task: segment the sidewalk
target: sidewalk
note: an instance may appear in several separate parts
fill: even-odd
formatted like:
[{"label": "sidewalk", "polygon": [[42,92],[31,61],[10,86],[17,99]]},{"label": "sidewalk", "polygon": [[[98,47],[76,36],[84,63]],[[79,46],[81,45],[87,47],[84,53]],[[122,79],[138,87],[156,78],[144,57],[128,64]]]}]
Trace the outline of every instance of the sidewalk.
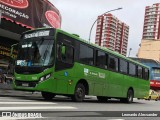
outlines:
[{"label": "sidewalk", "polygon": [[0,90],[13,90],[12,85],[13,84],[8,84],[0,83]]}]

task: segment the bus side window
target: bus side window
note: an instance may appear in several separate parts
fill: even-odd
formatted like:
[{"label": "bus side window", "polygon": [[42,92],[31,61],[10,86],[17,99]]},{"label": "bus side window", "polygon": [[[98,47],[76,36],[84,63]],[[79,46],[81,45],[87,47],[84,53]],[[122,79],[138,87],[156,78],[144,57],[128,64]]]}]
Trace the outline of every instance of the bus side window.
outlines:
[{"label": "bus side window", "polygon": [[119,64],[120,68],[120,72],[127,74],[128,72],[128,63],[124,60],[120,59],[119,61],[120,65]]},{"label": "bus side window", "polygon": [[97,51],[96,58],[96,66],[98,66],[98,67],[107,69],[107,56],[105,52]]},{"label": "bus side window", "polygon": [[141,78],[142,78],[142,67],[138,66],[138,77]]},{"label": "bus side window", "polygon": [[136,76],[136,65],[132,63],[129,63],[129,75],[134,76]]},{"label": "bus side window", "polygon": [[82,44],[80,44],[80,49],[79,60],[80,62],[85,64],[90,65],[92,66],[94,63],[94,52],[93,48],[90,47],[86,45]]},{"label": "bus side window", "polygon": [[118,71],[118,58],[117,58],[113,56],[109,55],[109,69],[116,71]]},{"label": "bus side window", "polygon": [[61,60],[66,63],[72,64],[74,59],[74,48],[72,46],[66,45],[61,45]]},{"label": "bus side window", "polygon": [[72,46],[63,44],[59,45],[58,43],[58,56],[57,56],[59,60],[61,60],[63,62],[67,63],[72,64],[74,59],[74,48]]}]

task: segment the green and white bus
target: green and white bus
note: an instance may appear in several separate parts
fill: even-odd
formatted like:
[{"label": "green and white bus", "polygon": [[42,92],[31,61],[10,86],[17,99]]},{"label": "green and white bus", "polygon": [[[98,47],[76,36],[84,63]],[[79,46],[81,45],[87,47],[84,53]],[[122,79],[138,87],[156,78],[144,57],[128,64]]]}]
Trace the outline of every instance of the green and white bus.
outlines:
[{"label": "green and white bus", "polygon": [[89,95],[96,96],[99,101],[106,101],[110,98],[117,98],[124,102],[130,103],[133,102],[133,98],[142,98],[148,95],[150,86],[149,75],[149,68],[144,65],[140,63],[125,57],[115,52],[108,49],[97,46],[81,39],[78,35],[70,34],[59,29],[49,28],[43,28],[39,29],[28,31],[22,34],[18,49],[18,56],[17,56],[14,74],[14,80],[13,84],[15,89],[19,90],[30,91],[40,91],[44,99],[50,100],[57,95],[61,95],[70,96],[72,100],[80,102],[84,100],[85,95]]}]

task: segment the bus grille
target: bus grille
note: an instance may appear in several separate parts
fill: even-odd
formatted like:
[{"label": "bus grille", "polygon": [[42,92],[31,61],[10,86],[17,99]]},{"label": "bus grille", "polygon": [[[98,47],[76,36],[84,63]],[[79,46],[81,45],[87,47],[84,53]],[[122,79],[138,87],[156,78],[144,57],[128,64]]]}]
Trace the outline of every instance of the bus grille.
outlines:
[{"label": "bus grille", "polygon": [[15,80],[15,82],[16,86],[29,87],[35,87],[38,82],[39,81],[25,81]]}]

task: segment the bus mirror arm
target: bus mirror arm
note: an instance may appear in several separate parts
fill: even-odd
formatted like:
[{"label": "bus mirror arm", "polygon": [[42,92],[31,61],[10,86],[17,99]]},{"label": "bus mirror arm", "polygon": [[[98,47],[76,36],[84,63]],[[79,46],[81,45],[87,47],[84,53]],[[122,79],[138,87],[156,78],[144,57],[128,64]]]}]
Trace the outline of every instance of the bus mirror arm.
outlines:
[{"label": "bus mirror arm", "polygon": [[12,45],[11,46],[10,55],[13,60],[12,54],[13,55],[14,46],[17,46],[19,44],[17,43]]}]

